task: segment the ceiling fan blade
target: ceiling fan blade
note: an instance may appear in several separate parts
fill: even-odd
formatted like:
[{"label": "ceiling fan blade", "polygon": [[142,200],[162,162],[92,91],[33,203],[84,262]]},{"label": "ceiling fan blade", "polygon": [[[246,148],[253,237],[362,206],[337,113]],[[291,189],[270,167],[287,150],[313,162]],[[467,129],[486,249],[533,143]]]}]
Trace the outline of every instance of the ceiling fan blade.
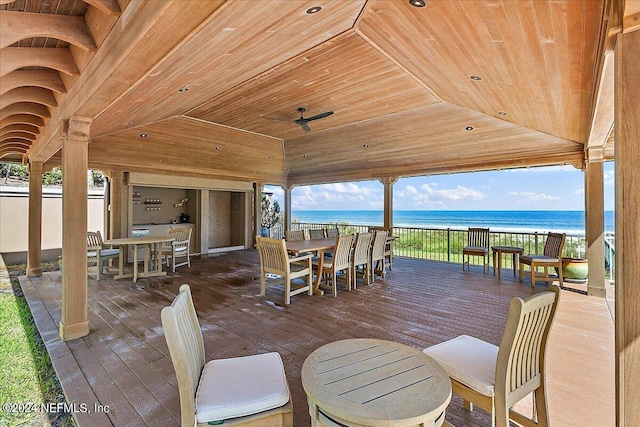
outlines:
[{"label": "ceiling fan blade", "polygon": [[327,112],[321,113],[311,117],[303,119],[307,122],[311,121],[316,120],[327,117],[333,114],[335,112],[331,111],[329,111]]},{"label": "ceiling fan blade", "polygon": [[308,126],[306,122],[301,122],[303,123],[299,123],[304,131],[307,132],[309,132],[311,130],[309,126]]}]

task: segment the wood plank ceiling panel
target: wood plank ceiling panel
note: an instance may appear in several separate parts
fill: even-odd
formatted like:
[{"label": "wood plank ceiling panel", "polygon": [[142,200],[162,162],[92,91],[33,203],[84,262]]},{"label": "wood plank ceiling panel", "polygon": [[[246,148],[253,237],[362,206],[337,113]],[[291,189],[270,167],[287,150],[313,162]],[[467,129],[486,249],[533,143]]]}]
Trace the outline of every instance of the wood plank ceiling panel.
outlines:
[{"label": "wood plank ceiling panel", "polygon": [[300,106],[307,108],[306,117],[327,111],[334,111],[334,115],[308,123],[311,130],[315,132],[439,102],[432,94],[364,40],[359,35],[349,31],[275,68],[228,91],[186,114],[209,121],[285,139],[304,135],[304,131],[294,120],[300,117],[296,109]]},{"label": "wood plank ceiling panel", "polygon": [[[287,140],[285,142],[289,183],[294,184],[305,182],[328,182],[344,179],[367,179],[384,176],[405,176],[434,173],[448,167],[452,170],[464,170],[469,164],[481,169],[507,163],[530,165],[560,162],[563,157],[569,162],[580,162],[583,152],[582,145],[520,126],[446,103],[438,103],[433,105],[399,113],[369,121]],[[466,130],[469,125],[474,130]]]},{"label": "wood plank ceiling panel", "polygon": [[[585,142],[591,105],[594,72],[593,68],[604,1],[599,0],[537,1],[489,1],[467,2],[430,0],[424,8],[413,8],[406,2],[393,2],[382,0],[371,0],[358,23],[357,31],[393,58],[445,101],[569,140]],[[482,80],[472,80],[469,76],[480,76]]]},{"label": "wood plank ceiling panel", "polygon": [[[138,125],[181,114],[198,106],[229,89],[323,42],[352,27],[364,4],[364,0],[348,1],[273,0],[260,2],[228,1],[182,44],[177,48],[108,109],[94,120],[91,131],[95,135],[102,135],[117,131],[130,122]],[[305,13],[310,8],[318,5],[324,8],[314,15]],[[185,87],[189,91],[177,92]]]},{"label": "wood plank ceiling panel", "polygon": [[204,175],[243,180],[264,180],[275,183],[286,182],[283,144],[281,140],[212,124],[195,119],[183,117],[174,117],[162,121],[133,128],[114,134],[93,138],[89,146],[89,162],[104,164],[106,162],[114,166],[122,166],[127,170],[158,169],[166,171],[197,173]]}]

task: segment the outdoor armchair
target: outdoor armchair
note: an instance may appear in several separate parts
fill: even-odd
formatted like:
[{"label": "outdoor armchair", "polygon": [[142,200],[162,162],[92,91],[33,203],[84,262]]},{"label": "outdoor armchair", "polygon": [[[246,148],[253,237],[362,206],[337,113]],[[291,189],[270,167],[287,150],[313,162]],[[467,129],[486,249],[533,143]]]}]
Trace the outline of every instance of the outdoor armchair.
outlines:
[{"label": "outdoor armchair", "polygon": [[[171,259],[172,267],[172,271],[175,272],[177,267],[187,265],[191,268],[190,261],[190,244],[192,229],[187,227],[182,228],[179,227],[175,228],[170,228],[168,231],[168,236],[173,238],[174,240],[162,246],[162,257],[167,259],[167,267],[169,264],[169,259]],[[179,263],[177,262],[177,258],[185,258],[185,260]]]},{"label": "outdoor armchair", "polygon": [[[566,237],[566,233],[548,233],[544,248],[542,255],[523,255],[519,257],[519,279],[522,283],[524,272],[524,265],[530,265],[530,272],[531,286],[535,287],[535,281],[538,280],[553,282],[555,277],[549,277],[549,269],[553,267],[557,270],[560,287],[564,286],[563,285],[562,258],[562,253]],[[541,266],[544,270],[542,276],[536,274],[536,269]]]},{"label": "outdoor armchair", "polygon": [[109,248],[104,245],[100,231],[95,232],[87,232],[87,264],[96,264],[96,280],[100,280],[100,275],[102,274],[102,270],[105,266],[105,262],[108,262],[109,259],[114,259],[119,258],[119,249]]},{"label": "outdoor armchair", "polygon": [[468,235],[467,244],[463,249],[463,258],[462,267],[464,271],[466,265],[468,270],[470,267],[470,257],[473,256],[482,257],[483,273],[485,273],[489,258],[489,239],[490,233],[489,228],[478,228],[470,227],[468,230]]}]

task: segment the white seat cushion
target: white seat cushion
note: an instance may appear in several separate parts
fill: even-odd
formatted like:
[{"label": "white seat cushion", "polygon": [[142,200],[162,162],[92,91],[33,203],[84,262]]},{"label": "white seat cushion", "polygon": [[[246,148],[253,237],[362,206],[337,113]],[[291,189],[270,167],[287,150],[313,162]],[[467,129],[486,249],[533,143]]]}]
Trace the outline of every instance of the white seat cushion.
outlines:
[{"label": "white seat cushion", "polygon": [[289,390],[280,354],[273,352],[263,354],[236,358],[212,360],[205,365],[200,380],[196,395],[196,418],[198,423],[203,423],[245,416],[280,407],[287,403],[290,398]]},{"label": "white seat cushion", "polygon": [[478,392],[486,396],[494,397],[495,371],[498,351],[498,347],[477,338],[465,335],[461,335],[451,340],[435,345],[424,350],[426,354],[438,361],[450,377]]}]

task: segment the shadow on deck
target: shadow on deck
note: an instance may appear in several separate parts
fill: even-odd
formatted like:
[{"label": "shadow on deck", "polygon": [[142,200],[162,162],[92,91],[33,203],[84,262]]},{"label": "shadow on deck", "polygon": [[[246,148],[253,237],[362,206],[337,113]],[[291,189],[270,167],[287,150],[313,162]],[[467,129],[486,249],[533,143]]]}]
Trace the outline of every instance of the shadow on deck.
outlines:
[{"label": "shadow on deck", "polygon": [[[92,334],[66,343],[59,340],[57,326],[60,319],[61,277],[60,272],[46,273],[40,278],[21,277],[20,282],[69,403],[86,404],[90,413],[74,413],[78,426],[114,425],[119,426],[179,426],[179,400],[175,377],[161,327],[160,312],[177,295],[179,284],[190,284],[203,332],[208,359],[278,351],[283,359],[293,399],[295,426],[310,426],[310,418],[300,375],[303,361],[317,347],[333,341],[351,338],[375,338],[397,341],[420,349],[462,334],[473,335],[497,345],[500,340],[510,297],[525,297],[546,288],[540,283],[533,290],[528,282],[520,283],[507,269],[500,280],[476,267],[464,273],[460,265],[400,258],[394,259],[394,270],[371,285],[361,285],[353,292],[342,290],[337,297],[300,295],[293,297],[291,306],[283,306],[282,287],[268,288],[266,297],[259,297],[259,264],[257,251],[248,250],[193,259],[191,269],[183,267],[165,277],[139,280],[136,285],[129,280],[112,280],[108,274],[98,282],[88,279],[88,313]],[[614,425],[614,328],[605,301],[568,289],[562,293],[556,321],[551,333],[548,360],[548,388],[550,416],[553,426],[577,426],[604,427]],[[447,419],[457,426],[489,426],[489,417],[480,410],[465,412],[455,396],[447,411]],[[108,406],[109,413],[94,412],[94,404]]]}]

